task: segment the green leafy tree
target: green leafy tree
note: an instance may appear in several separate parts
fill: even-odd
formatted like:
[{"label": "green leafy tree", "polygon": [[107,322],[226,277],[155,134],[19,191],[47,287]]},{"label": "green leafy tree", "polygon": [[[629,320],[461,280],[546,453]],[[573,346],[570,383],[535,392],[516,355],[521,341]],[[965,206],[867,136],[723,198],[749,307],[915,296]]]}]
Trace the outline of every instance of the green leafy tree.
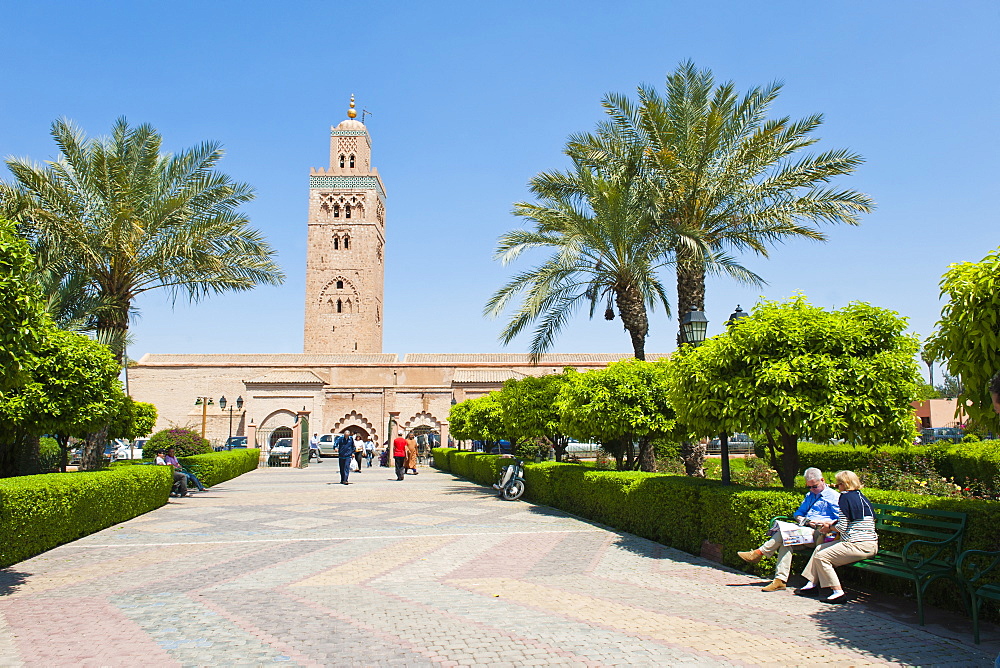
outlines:
[{"label": "green leafy tree", "polygon": [[[569,154],[575,165],[571,171],[537,175],[529,187],[541,200],[537,203],[515,203],[514,214],[532,222],[535,228],[510,231],[500,238],[495,257],[506,265],[517,259],[525,251],[535,249],[551,251],[551,255],[535,267],[517,274],[489,300],[483,312],[490,317],[499,317],[518,296],[522,299],[499,338],[506,345],[529,326],[538,321],[530,343],[530,352],[535,360],[553,345],[557,335],[580,305],[588,305],[590,318],[600,306],[605,306],[605,319],[614,319],[615,306],[625,328],[629,333],[635,357],[643,360],[649,326],[648,313],[658,302],[669,315],[667,296],[657,275],[664,262],[663,244],[655,233],[653,211],[638,170],[639,155],[635,154],[621,168],[607,169],[583,164],[577,155]],[[556,192],[548,185],[552,180],[570,184],[566,195]]]},{"label": "green leafy tree", "polygon": [[474,399],[468,399],[453,406],[449,416],[450,432],[453,437],[459,440],[474,440],[497,441],[508,436],[506,432],[501,404],[496,399],[494,392]]},{"label": "green leafy tree", "polygon": [[597,442],[609,447],[612,452],[623,445],[627,448],[633,443],[638,443],[639,451],[636,463],[642,471],[656,471],[656,466],[653,439],[676,437],[678,429],[674,411],[667,397],[666,374],[664,364],[630,359],[610,364],[607,368],[585,372],[568,372],[557,402],[562,415],[562,429],[569,435],[580,440]]},{"label": "green leafy tree", "polygon": [[994,413],[987,388],[991,377],[1000,370],[1000,249],[989,253],[982,261],[952,264],[941,280],[941,296],[947,299],[937,325],[938,329],[928,343],[932,356],[944,361],[949,375],[959,380],[958,401],[964,406],[971,421],[984,431],[1000,432],[1000,418]]},{"label": "green leafy tree", "polygon": [[144,449],[144,457],[147,452],[154,453],[160,449],[166,450],[172,447],[176,449],[176,456],[180,457],[211,453],[213,449],[209,441],[201,436],[198,432],[181,428],[174,428],[162,430],[153,434],[147,442]]},{"label": "green leafy tree", "polygon": [[155,425],[158,413],[155,405],[145,402],[138,402],[129,397],[125,397],[118,412],[108,427],[108,438],[132,440],[145,436],[151,433]]},{"label": "green leafy tree", "polygon": [[15,387],[25,381],[23,373],[24,366],[32,363],[35,351],[44,332],[50,325],[44,313],[39,292],[29,279],[34,266],[34,260],[27,243],[18,236],[13,223],[0,218],[0,391]]},{"label": "green leafy tree", "polygon": [[826,239],[817,225],[828,223],[856,225],[860,215],[873,209],[873,201],[861,192],[829,186],[834,178],[852,173],[864,161],[860,155],[839,148],[814,155],[802,153],[819,140],[813,134],[823,121],[818,113],[795,121],[787,117],[767,118],[782,86],[777,83],[754,88],[740,96],[732,81],[716,85],[712,72],[687,61],[667,76],[664,95],[651,86],[638,87],[638,102],[620,94],[607,94],[603,103],[611,119],[600,126],[596,134],[580,136],[572,150],[598,164],[610,164],[620,159],[622,144],[639,149],[643,158],[643,175],[654,195],[661,238],[670,242],[677,277],[677,313],[687,313],[691,307],[704,308],[706,270],[723,272],[744,281],[756,282],[760,279],[731,259],[730,253],[751,253],[766,257],[771,247],[790,238]]},{"label": "green leafy tree", "polygon": [[916,434],[911,403],[918,395],[921,383],[916,360],[919,341],[903,333],[907,322],[892,311],[857,302],[832,312],[808,304],[802,295],[785,302],[765,302],[754,307],[753,314],[697,347],[683,346],[667,364],[669,399],[677,412],[677,417],[695,433],[706,436],[740,431],[763,434],[768,445],[771,461],[785,487],[792,487],[799,471],[798,440],[807,437],[820,442],[840,438],[855,444],[910,444]]},{"label": "green leafy tree", "polygon": [[[51,327],[44,331],[32,361],[25,369],[28,381],[15,389],[0,393],[0,474],[5,476],[35,472],[38,437],[43,434],[58,434],[64,449],[70,437],[95,432],[119,412],[125,399],[118,377],[120,368],[107,347],[83,335]],[[85,451],[81,467],[85,470],[96,470],[101,464],[99,447],[90,448],[91,456]]]},{"label": "green leafy tree", "polygon": [[101,306],[93,316],[93,327],[100,339],[113,345],[120,364],[135,298],[149,290],[167,289],[174,299],[183,294],[194,302],[214,293],[249,290],[260,284],[280,284],[284,276],[273,260],[274,251],[238,209],[253,199],[253,189],[214,169],[224,153],[219,144],[210,141],[173,155],[161,153],[162,137],[151,125],[129,126],[125,119],[116,121],[109,138],[88,138],[67,120],[57,120],[51,128],[60,156],[42,166],[25,159],[9,158],[7,164],[14,177],[13,184],[0,184],[0,205],[8,211],[55,274],[54,285],[81,285],[80,301],[90,300]]},{"label": "green leafy tree", "polygon": [[556,461],[562,461],[569,438],[561,430],[561,413],[555,404],[560,392],[567,379],[564,373],[543,375],[538,377],[530,376],[519,379],[512,379],[505,382],[502,390],[492,395],[500,405],[505,433],[519,442],[530,440],[542,441],[554,448]]}]

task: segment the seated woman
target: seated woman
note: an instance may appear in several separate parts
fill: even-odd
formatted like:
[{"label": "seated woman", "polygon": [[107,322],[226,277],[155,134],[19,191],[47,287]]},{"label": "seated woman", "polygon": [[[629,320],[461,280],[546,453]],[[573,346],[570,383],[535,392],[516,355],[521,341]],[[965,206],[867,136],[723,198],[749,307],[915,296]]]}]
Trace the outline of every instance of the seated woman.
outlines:
[{"label": "seated woman", "polygon": [[878,551],[878,539],[875,527],[874,511],[869,501],[860,491],[861,485],[858,476],[852,471],[838,471],[835,485],[840,492],[839,505],[839,516],[836,524],[825,523],[817,527],[820,532],[826,534],[836,529],[839,535],[837,541],[818,544],[802,574],[809,581],[794,593],[806,596],[817,596],[820,587],[832,588],[831,595],[823,600],[830,603],[840,603],[846,599],[845,595],[834,567],[852,563],[871,557]]}]

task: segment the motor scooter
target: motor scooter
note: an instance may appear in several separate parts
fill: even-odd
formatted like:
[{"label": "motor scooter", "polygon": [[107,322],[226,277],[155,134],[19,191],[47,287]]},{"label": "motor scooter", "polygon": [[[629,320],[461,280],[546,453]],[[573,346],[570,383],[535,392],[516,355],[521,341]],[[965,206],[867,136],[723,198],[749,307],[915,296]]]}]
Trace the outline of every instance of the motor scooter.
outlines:
[{"label": "motor scooter", "polygon": [[498,490],[498,495],[503,499],[511,501],[519,499],[523,494],[525,490],[524,471],[524,461],[510,455],[502,455],[503,458],[509,458],[514,460],[501,469],[499,480],[493,487]]}]

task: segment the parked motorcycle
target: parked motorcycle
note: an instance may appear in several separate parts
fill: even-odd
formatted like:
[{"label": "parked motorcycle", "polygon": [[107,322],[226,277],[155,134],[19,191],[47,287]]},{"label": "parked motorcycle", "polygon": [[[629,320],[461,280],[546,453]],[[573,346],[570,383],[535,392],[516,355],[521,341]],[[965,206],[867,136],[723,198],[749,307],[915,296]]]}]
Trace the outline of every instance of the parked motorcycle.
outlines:
[{"label": "parked motorcycle", "polygon": [[504,455],[501,457],[513,459],[513,462],[502,468],[498,482],[492,486],[498,490],[498,494],[501,498],[511,501],[519,499],[523,494],[525,490],[524,471],[524,461],[509,455]]}]

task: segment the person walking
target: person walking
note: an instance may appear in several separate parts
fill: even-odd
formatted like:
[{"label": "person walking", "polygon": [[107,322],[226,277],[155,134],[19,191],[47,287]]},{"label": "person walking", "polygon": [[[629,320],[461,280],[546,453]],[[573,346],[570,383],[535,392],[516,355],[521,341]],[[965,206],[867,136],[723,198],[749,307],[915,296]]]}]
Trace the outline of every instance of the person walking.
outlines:
[{"label": "person walking", "polygon": [[373,442],[370,436],[364,441],[364,451],[367,462],[367,467],[372,467],[372,462],[375,455],[375,447]]},{"label": "person walking", "polygon": [[309,461],[311,462],[313,457],[316,457],[317,463],[321,463],[321,460],[319,448],[319,438],[318,433],[314,433],[310,439],[309,444]]},{"label": "person walking", "polygon": [[392,442],[392,453],[395,465],[396,480],[400,481],[404,480],[404,476],[407,450],[407,441],[403,438],[401,433],[398,433],[396,437]]},{"label": "person walking", "polygon": [[360,472],[362,467],[361,466],[362,459],[364,455],[364,444],[360,435],[361,434],[355,434],[353,443],[355,449],[354,456],[357,466],[357,471]]},{"label": "person walking", "polygon": [[340,484],[345,485],[349,485],[349,474],[351,470],[353,455],[354,457],[354,445],[352,440],[348,434],[339,434],[334,438],[337,445],[338,458],[340,475]]},{"label": "person walking", "polygon": [[404,472],[408,474],[411,469],[413,475],[417,475],[417,459],[418,455],[417,450],[417,445],[416,441],[411,433],[405,441],[406,443],[406,456]]}]

